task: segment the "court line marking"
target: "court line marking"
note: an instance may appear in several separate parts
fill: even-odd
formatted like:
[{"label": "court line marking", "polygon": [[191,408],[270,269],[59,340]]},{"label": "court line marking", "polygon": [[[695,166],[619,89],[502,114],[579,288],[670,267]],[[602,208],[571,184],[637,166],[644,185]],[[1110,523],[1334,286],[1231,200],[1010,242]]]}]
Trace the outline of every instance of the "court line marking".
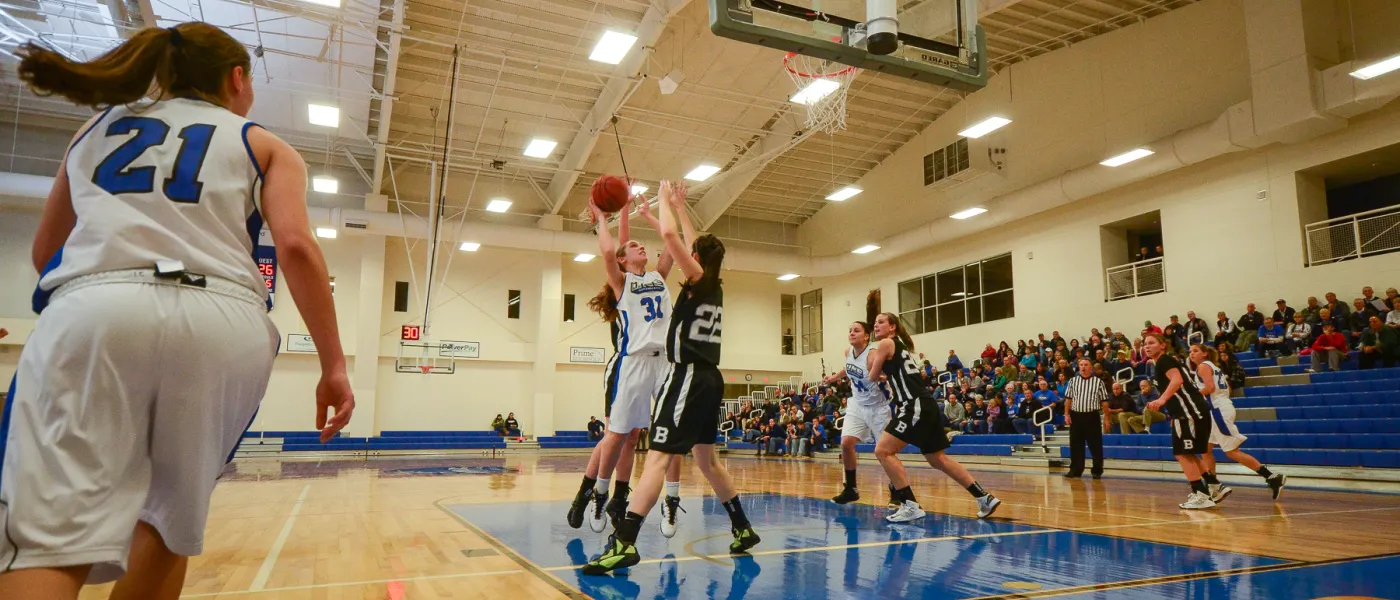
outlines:
[{"label": "court line marking", "polygon": [[[590,600],[580,591],[570,586],[518,553],[512,548],[470,522],[462,516],[449,509],[443,503],[446,498],[437,501],[433,504],[470,531],[476,534],[499,551],[503,555],[520,565],[523,569],[572,600]],[[400,581],[409,581],[414,578],[401,578]]]},{"label": "court line marking", "polygon": [[310,483],[306,483],[303,487],[269,553],[265,558],[249,588],[250,592],[263,590],[292,530],[297,517],[309,492]]},{"label": "court line marking", "polygon": [[258,590],[224,591],[182,595],[181,598],[191,598],[268,593],[365,585],[388,584],[399,582],[419,581],[520,574],[523,570],[516,569],[512,570],[422,576],[343,582],[339,582],[268,588]]}]

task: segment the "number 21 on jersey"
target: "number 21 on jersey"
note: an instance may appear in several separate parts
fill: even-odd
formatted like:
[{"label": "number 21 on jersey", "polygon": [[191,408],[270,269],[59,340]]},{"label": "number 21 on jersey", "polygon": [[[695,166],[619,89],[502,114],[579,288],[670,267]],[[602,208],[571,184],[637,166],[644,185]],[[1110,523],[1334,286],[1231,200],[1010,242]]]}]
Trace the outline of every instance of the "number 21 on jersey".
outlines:
[{"label": "number 21 on jersey", "polygon": [[[150,148],[165,145],[171,128],[165,122],[155,118],[126,116],[113,121],[106,129],[105,136],[110,137],[135,134],[105,157],[95,170],[92,179],[93,183],[113,195],[139,193],[154,192],[156,167],[150,166],[131,168],[131,164],[140,158]],[[203,185],[198,178],[213,137],[215,126],[208,124],[192,124],[183,128],[178,134],[181,144],[169,177],[163,181],[162,193],[171,201],[181,203],[199,203]]]}]

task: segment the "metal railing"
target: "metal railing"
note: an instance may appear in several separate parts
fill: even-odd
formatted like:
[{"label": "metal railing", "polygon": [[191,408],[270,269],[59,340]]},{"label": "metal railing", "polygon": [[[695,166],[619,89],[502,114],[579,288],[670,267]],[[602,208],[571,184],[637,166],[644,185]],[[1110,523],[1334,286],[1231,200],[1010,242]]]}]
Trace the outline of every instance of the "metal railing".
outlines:
[{"label": "metal railing", "polygon": [[1135,262],[1106,269],[1107,288],[1106,293],[1106,302],[1165,292],[1165,267],[1163,258],[1159,257]]},{"label": "metal railing", "polygon": [[1053,420],[1054,414],[1053,406],[1045,406],[1033,413],[1032,418],[1032,424],[1040,429],[1040,440],[1043,453],[1047,454],[1049,453],[1045,426]]},{"label": "metal railing", "polygon": [[1305,227],[1309,266],[1319,265],[1392,252],[1400,251],[1400,206],[1392,206],[1310,224]]}]

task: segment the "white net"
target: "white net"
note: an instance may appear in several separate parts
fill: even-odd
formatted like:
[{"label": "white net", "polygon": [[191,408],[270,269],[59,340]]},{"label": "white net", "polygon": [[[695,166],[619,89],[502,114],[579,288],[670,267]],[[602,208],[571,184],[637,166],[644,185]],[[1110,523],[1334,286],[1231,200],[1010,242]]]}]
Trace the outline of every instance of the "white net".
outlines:
[{"label": "white net", "polygon": [[791,100],[805,107],[807,115],[804,126],[809,130],[820,130],[829,134],[846,128],[846,115],[847,97],[850,85],[860,69],[825,59],[792,53],[788,53],[784,59],[786,70],[797,90]]}]

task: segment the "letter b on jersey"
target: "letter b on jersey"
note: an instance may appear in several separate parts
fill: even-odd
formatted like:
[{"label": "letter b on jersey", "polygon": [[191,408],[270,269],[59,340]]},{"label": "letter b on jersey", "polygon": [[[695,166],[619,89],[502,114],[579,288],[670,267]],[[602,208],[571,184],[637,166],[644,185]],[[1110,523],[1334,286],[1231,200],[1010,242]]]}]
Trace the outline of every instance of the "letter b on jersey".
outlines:
[{"label": "letter b on jersey", "polygon": [[669,436],[669,430],[665,427],[656,427],[653,434],[652,439],[652,443],[666,443]]}]

